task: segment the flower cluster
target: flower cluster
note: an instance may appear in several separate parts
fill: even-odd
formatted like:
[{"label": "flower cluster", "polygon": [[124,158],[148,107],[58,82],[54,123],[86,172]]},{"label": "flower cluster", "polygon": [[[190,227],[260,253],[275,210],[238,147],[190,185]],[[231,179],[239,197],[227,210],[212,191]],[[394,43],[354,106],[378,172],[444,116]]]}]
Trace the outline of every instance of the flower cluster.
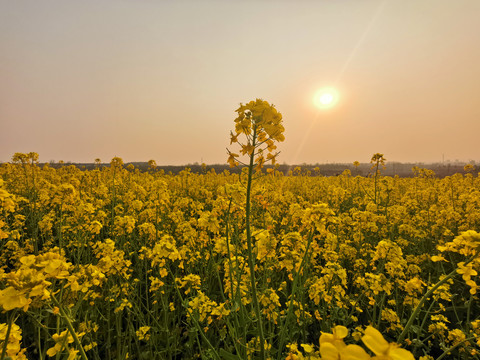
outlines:
[{"label": "flower cluster", "polygon": [[[285,130],[282,123],[282,115],[275,108],[266,101],[257,99],[246,104],[241,104],[237,110],[238,116],[235,120],[235,132],[231,132],[230,144],[239,144],[241,155],[246,155],[250,158],[254,158],[257,165],[257,169],[261,169],[266,161],[271,161],[274,165],[277,154],[273,152],[277,149],[275,142],[282,142],[285,138],[283,134]],[[229,151],[228,162],[232,168],[239,164],[238,157],[240,155]],[[245,134],[245,143],[237,138],[242,134]]]},{"label": "flower cluster", "polygon": [[26,350],[25,348],[21,348],[22,335],[22,331],[18,325],[14,323],[11,325],[9,333],[8,342],[5,344],[7,334],[8,330],[8,324],[0,323],[0,346],[1,352],[5,348],[7,358],[19,360],[28,360],[25,354]]},{"label": "flower cluster", "polygon": [[54,251],[39,255],[30,255],[20,258],[20,266],[14,271],[8,273],[0,272],[0,280],[6,284],[6,287],[0,291],[0,306],[7,311],[18,308],[22,308],[26,312],[31,305],[40,301],[49,299],[51,295],[50,287],[54,279],[65,279],[70,275],[69,270],[71,263],[67,262],[64,256]]},{"label": "flower cluster", "polygon": [[368,360],[372,359],[393,360],[414,360],[413,354],[407,350],[400,348],[398,344],[387,342],[381,333],[370,325],[365,329],[364,334],[361,338],[363,343],[375,356],[369,355],[365,349],[359,345],[353,344],[347,345],[344,341],[348,334],[348,328],[339,325],[334,327],[331,333],[322,333],[319,340],[319,347],[316,352],[315,346],[311,344],[301,344],[305,355],[301,352],[296,344],[289,344],[289,353],[286,359],[291,360],[315,359],[322,360]]}]

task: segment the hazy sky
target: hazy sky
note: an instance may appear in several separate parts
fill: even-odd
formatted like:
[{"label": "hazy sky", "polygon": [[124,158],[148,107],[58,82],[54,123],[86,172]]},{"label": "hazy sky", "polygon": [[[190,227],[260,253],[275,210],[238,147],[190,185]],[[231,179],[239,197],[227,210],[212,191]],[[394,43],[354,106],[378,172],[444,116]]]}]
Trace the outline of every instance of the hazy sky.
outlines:
[{"label": "hazy sky", "polygon": [[[96,0],[0,0],[0,161],[9,161],[15,152],[38,152],[42,161],[92,162],[96,157],[107,163],[114,156],[121,156],[125,162],[156,160],[157,164],[226,163],[229,137],[238,104],[258,97],[273,103],[283,115],[286,141],[279,146],[279,161],[289,163],[368,162],[373,153],[380,152],[390,161],[412,161],[471,160],[480,161],[480,0],[404,0],[226,1]],[[336,107],[321,111],[313,105],[312,99],[316,91],[326,86],[335,87],[340,97]]]}]

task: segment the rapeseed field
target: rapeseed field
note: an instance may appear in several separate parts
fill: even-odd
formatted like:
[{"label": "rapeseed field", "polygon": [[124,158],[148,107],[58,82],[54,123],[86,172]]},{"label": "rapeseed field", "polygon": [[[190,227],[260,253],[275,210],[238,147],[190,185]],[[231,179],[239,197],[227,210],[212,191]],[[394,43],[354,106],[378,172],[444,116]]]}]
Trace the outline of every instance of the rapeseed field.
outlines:
[{"label": "rapeseed field", "polygon": [[182,171],[178,176],[158,171],[153,160],[149,171],[142,172],[114,157],[109,166],[83,171],[74,166],[39,166],[37,153],[15,154],[11,163],[0,165],[0,359],[327,359],[395,359],[480,359],[480,311],[477,280],[480,269],[480,179],[469,166],[469,172],[440,179],[430,170],[416,168],[413,178],[386,177],[381,174],[385,159],[382,154],[373,154],[371,176],[353,176],[348,170],[336,178],[306,173],[299,168],[288,174],[262,169],[265,162],[277,159],[276,145],[284,139],[281,113],[265,101],[257,100],[241,106],[231,136],[228,163],[243,167],[241,174]]}]

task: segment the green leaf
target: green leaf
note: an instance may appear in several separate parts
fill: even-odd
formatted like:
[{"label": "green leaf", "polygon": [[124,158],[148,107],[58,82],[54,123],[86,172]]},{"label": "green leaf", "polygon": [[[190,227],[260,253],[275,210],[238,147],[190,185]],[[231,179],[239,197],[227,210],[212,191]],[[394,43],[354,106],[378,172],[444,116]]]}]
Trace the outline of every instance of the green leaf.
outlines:
[{"label": "green leaf", "polygon": [[234,354],[230,353],[223,349],[221,349],[220,348],[219,353],[222,359],[229,360],[241,360],[241,358]]}]

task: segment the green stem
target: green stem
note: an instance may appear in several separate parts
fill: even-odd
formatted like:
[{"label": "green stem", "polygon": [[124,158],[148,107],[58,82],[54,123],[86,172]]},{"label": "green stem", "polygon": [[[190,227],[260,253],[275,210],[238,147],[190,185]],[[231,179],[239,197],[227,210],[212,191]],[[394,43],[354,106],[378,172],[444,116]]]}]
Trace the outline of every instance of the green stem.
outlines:
[{"label": "green stem", "polygon": [[[193,321],[198,333],[200,333],[201,336],[208,346],[213,352],[213,355],[214,353],[216,359],[220,360],[221,358],[217,352],[215,348],[208,339],[203,332],[203,330],[195,317],[195,315],[189,310],[187,305],[185,308],[187,312],[190,316],[190,319]],[[175,276],[169,271],[173,279],[173,283],[178,296],[182,304],[184,304],[184,300],[178,287],[175,280]],[[201,349],[200,343],[199,345],[200,349]]]},{"label": "green stem", "polygon": [[468,302],[467,310],[466,321],[467,324],[470,324],[471,307],[471,305],[473,300],[473,296],[471,293],[470,298]]},{"label": "green stem", "polygon": [[111,225],[110,234],[113,238],[114,236],[114,218],[115,214],[116,198],[116,191],[115,180],[116,170],[116,166],[114,166],[113,171],[113,187],[112,191],[111,210]]},{"label": "green stem", "polygon": [[121,323],[120,312],[117,312],[115,315],[116,336],[116,346],[117,358],[121,358],[122,350],[121,352],[122,338],[122,334]]},{"label": "green stem", "polygon": [[43,360],[42,348],[41,341],[41,329],[39,328],[37,328],[37,339],[38,345],[37,343],[38,349],[38,353],[40,357],[40,360]]},{"label": "green stem", "polygon": [[[444,278],[435,284],[431,289],[426,292],[419,302],[417,306],[412,314],[409,319],[404,329],[398,338],[396,343],[401,343],[407,335],[408,331],[416,317],[423,307],[423,305],[428,298],[442,285],[454,276],[455,276],[457,272],[457,268],[456,268],[451,272]],[[473,260],[469,260],[466,264],[467,264]]]},{"label": "green stem", "polygon": [[[418,331],[417,341],[418,340],[420,340],[420,337],[423,331],[424,327],[429,315],[432,308],[434,304],[434,302],[432,302],[427,310],[422,322]],[[417,344],[415,347],[415,348],[419,347],[420,343],[421,342],[417,342]]]},{"label": "green stem", "polygon": [[1,357],[0,355],[0,360],[4,360],[6,354],[8,342],[15,314],[16,310],[14,310],[9,320],[8,325],[7,331],[5,336]]},{"label": "green stem", "polygon": [[280,360],[282,353],[282,349],[284,345],[285,339],[285,332],[288,327],[290,318],[293,313],[293,303],[296,292],[299,276],[307,260],[307,256],[309,252],[309,249],[313,239],[313,228],[308,239],[306,249],[297,273],[296,272],[292,287],[292,291],[288,310],[284,322],[281,327],[280,337],[278,350],[278,354],[277,359]]},{"label": "green stem", "polygon": [[444,353],[437,358],[437,360],[441,360],[442,359],[462,344],[468,341],[475,340],[477,340],[476,339],[475,335],[474,337],[468,338],[458,343],[444,351]]},{"label": "green stem", "polygon": [[[266,359],[265,352],[265,346],[262,317],[261,319],[260,307],[257,296],[256,288],[255,269],[255,263],[254,259],[250,223],[250,204],[252,181],[255,151],[252,150],[248,169],[248,177],[246,193],[246,228],[248,252],[248,261],[250,269],[250,277],[252,292],[252,299],[256,316],[258,322],[258,326],[260,342],[260,358],[264,360]],[[254,126],[252,140],[252,146],[255,150],[256,142],[256,126]]]},{"label": "green stem", "polygon": [[66,321],[67,327],[73,338],[83,360],[88,360],[82,345],[75,331],[71,322],[60,303],[58,301],[53,295],[52,299],[55,304],[59,309],[61,315],[64,320]]},{"label": "green stem", "polygon": [[[230,199],[227,213],[226,224],[226,236],[227,254],[229,265],[229,269],[228,274],[230,281],[230,292],[231,296],[232,308],[235,304],[235,298],[233,286],[234,286],[232,272],[232,265],[230,247],[230,240],[229,242],[230,234],[229,229],[230,213],[231,209],[232,199]],[[235,325],[232,329],[232,334],[234,339],[234,345],[238,355],[239,353],[237,346],[238,341],[237,336],[236,329],[241,330],[241,329],[236,312],[235,310],[232,314],[233,318],[234,316]],[[241,298],[238,305],[241,308]],[[241,343],[245,349],[245,343],[241,342]],[[238,265],[237,267],[236,272],[239,273]],[[217,275],[218,277],[218,270]]]}]

